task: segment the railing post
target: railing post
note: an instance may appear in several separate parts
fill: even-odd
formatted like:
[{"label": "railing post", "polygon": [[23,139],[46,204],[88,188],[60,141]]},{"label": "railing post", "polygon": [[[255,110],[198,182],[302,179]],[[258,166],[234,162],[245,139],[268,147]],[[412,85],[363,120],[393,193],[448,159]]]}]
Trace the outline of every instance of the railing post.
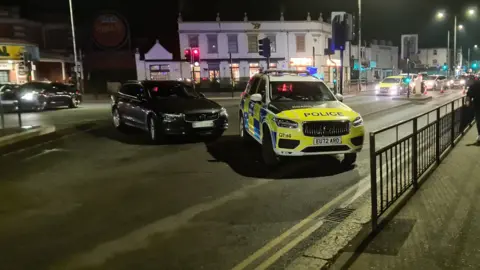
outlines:
[{"label": "railing post", "polygon": [[453,148],[455,145],[455,115],[455,101],[452,101],[451,104],[451,147]]},{"label": "railing post", "polygon": [[465,112],[466,107],[465,106],[465,97],[462,97],[461,100],[460,118],[460,131],[462,135],[462,138],[465,134],[465,132],[464,131],[466,126],[464,126],[465,116],[466,115]]},{"label": "railing post", "polygon": [[435,128],[436,126],[436,136],[435,140],[436,154],[436,161],[438,166],[440,163],[440,131],[441,133],[440,126],[440,107],[436,109],[437,116],[436,123]]},{"label": "railing post", "polygon": [[375,139],[375,135],[374,133],[370,133],[369,143],[370,149],[370,160],[371,182],[371,213],[372,227],[372,231],[375,231],[377,226],[377,220],[378,216],[377,207],[377,185],[376,181],[377,177],[376,158]]},{"label": "railing post", "polygon": [[417,158],[418,151],[417,146],[418,148],[418,139],[417,141],[418,135],[418,119],[414,117],[413,122],[413,127],[412,148],[412,154],[411,158],[412,162],[412,179],[413,185],[415,189],[418,189],[418,156]]}]

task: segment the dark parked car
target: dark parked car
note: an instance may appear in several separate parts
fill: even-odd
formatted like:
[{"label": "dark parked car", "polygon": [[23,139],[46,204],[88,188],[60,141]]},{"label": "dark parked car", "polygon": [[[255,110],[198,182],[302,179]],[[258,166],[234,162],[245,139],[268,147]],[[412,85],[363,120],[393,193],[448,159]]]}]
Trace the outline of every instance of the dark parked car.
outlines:
[{"label": "dark parked car", "polygon": [[81,101],[81,97],[79,92],[65,84],[60,83],[42,82],[29,82],[20,86],[18,90],[20,106],[23,110],[33,110],[42,111],[48,108],[53,108],[66,106],[70,108],[77,108]]},{"label": "dark parked car", "polygon": [[192,86],[182,81],[137,81],[124,84],[119,91],[113,98],[112,111],[113,122],[116,128],[123,129],[128,126],[137,128],[149,132],[149,136],[152,141],[158,141],[169,135],[201,135],[206,136],[210,139],[216,139],[220,137],[228,127],[228,115],[226,109],[215,102],[206,98],[203,94],[196,92]]},{"label": "dark parked car", "polygon": [[17,94],[19,86],[20,85],[14,84],[2,84],[0,85],[0,89],[1,109],[5,112],[12,112],[17,110],[18,108],[18,98]]}]

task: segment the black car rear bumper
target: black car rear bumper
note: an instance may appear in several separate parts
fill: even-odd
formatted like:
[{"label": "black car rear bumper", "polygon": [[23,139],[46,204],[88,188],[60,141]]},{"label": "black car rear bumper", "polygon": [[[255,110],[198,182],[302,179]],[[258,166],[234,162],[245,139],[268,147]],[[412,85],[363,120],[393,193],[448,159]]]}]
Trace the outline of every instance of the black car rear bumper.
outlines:
[{"label": "black car rear bumper", "polygon": [[207,121],[200,121],[188,122],[183,119],[180,119],[176,121],[170,122],[160,122],[161,129],[165,135],[186,135],[184,136],[193,135],[212,135],[224,132],[228,127],[228,118],[223,116],[222,116],[215,120],[212,120],[214,126],[208,127],[194,127],[195,123],[202,122],[209,122]]}]

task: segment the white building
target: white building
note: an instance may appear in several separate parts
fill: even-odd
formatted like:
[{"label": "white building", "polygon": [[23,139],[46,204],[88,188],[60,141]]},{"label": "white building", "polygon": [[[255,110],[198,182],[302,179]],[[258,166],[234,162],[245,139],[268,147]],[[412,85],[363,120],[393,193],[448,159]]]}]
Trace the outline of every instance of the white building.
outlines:
[{"label": "white building", "polygon": [[[368,82],[382,79],[386,77],[398,74],[400,71],[398,67],[399,59],[399,47],[393,46],[391,42],[379,41],[374,40],[366,47],[362,47],[361,54],[362,69],[361,76],[362,80],[367,80]],[[357,59],[358,47],[354,45],[352,46],[351,55],[352,59]]]},{"label": "white building", "polygon": [[[318,68],[318,73],[324,76],[327,82],[333,81],[333,69],[340,65],[340,58],[339,53],[331,56],[331,60],[324,53],[328,38],[331,38],[331,24],[318,20],[312,20],[309,13],[305,21],[283,21],[283,13],[278,21],[249,21],[246,15],[243,21],[221,21],[218,13],[216,21],[208,22],[183,22],[180,15],[178,21],[178,26],[180,46],[180,54],[183,59],[184,49],[191,47],[198,47],[200,51],[200,62],[194,68],[194,76],[196,81],[217,81],[221,83],[230,84],[232,75],[236,82],[245,82],[262,68],[266,68],[266,59],[258,54],[258,40],[267,36],[271,41],[272,54],[270,60],[270,68],[294,68],[298,70],[305,70],[307,66],[314,66]],[[178,72],[183,70],[180,63],[172,61],[172,55],[158,44],[147,53],[143,60],[137,53],[137,74],[139,79],[154,78],[150,75],[152,68],[158,68],[164,71],[161,76],[171,78],[178,76],[190,77],[183,72],[180,76]],[[348,82],[350,75],[348,45],[344,59],[344,80]],[[166,74],[167,70],[178,70],[177,74]]]},{"label": "white building", "polygon": [[419,63],[426,66],[427,67],[436,67],[438,68],[442,66],[446,63],[448,62],[448,53],[447,48],[420,48],[418,51],[418,59]]}]

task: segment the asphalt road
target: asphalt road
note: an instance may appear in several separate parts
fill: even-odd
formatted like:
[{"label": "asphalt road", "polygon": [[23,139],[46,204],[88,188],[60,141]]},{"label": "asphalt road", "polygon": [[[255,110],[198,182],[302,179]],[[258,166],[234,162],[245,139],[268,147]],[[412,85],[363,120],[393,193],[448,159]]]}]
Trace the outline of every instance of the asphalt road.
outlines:
[{"label": "asphalt road", "polygon": [[[110,126],[103,126],[0,158],[0,264],[2,269],[230,269],[240,264],[249,269],[263,262],[289,242],[289,238],[278,237],[319,209],[326,206],[342,192],[369,175],[368,144],[360,155],[356,167],[345,171],[334,156],[294,161],[270,172],[261,165],[258,146],[244,146],[238,138],[237,101],[219,101],[228,109],[230,116],[230,128],[220,140],[212,143],[179,140],[166,145],[149,145],[145,135],[135,132],[119,133]],[[363,96],[348,98],[344,101],[364,116],[367,130],[377,129],[418,114],[456,97],[452,94],[423,105],[406,105],[393,108],[406,103],[382,97]],[[67,125],[77,121],[108,118],[108,104],[85,104],[82,108],[71,110],[66,109],[28,115],[28,124],[35,125],[49,123]],[[272,269],[282,269],[306,246],[330,230],[334,225],[326,224],[317,228],[310,238],[289,250],[271,265]]]}]

